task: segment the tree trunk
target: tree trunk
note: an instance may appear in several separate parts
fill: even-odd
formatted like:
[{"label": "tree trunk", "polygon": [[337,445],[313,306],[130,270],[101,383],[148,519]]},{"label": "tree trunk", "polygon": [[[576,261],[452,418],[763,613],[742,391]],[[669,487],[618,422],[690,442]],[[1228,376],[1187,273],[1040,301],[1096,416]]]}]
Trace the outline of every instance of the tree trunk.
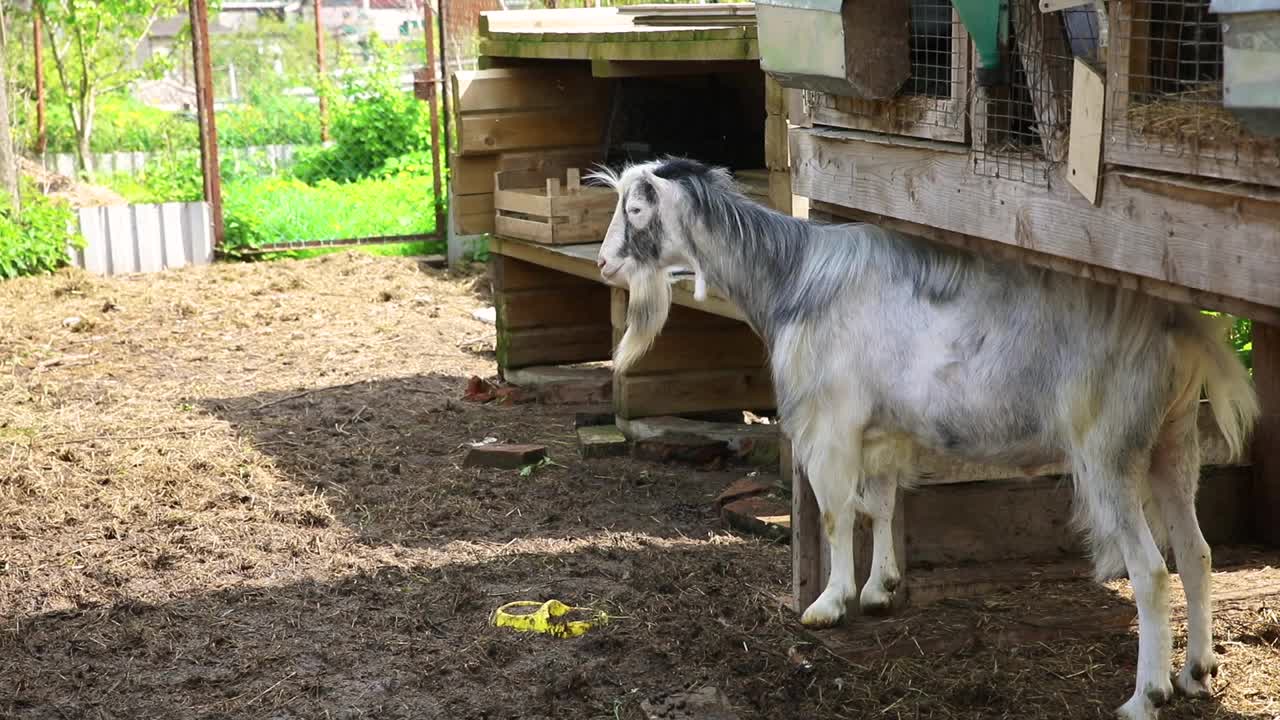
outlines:
[{"label": "tree trunk", "polygon": [[91,94],[79,102],[79,122],[76,127],[77,135],[77,153],[82,172],[86,177],[94,172],[94,163],[91,148],[91,141],[95,111],[95,98]]},{"label": "tree trunk", "polygon": [[20,204],[17,160],[10,122],[10,113],[6,61],[6,35],[4,11],[4,0],[0,0],[0,190],[4,191],[7,203],[16,211]]}]

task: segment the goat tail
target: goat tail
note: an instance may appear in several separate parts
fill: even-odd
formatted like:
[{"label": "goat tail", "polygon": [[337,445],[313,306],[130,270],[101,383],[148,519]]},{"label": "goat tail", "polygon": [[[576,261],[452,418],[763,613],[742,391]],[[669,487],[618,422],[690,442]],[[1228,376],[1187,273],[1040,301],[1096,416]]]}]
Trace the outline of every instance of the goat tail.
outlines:
[{"label": "goat tail", "polygon": [[1195,311],[1186,311],[1193,314],[1188,341],[1180,350],[1189,353],[1198,369],[1199,380],[1197,384],[1203,387],[1218,427],[1225,439],[1232,458],[1238,458],[1243,454],[1246,443],[1260,412],[1257,397],[1248,371],[1225,341],[1229,324],[1224,318],[1206,315]]}]

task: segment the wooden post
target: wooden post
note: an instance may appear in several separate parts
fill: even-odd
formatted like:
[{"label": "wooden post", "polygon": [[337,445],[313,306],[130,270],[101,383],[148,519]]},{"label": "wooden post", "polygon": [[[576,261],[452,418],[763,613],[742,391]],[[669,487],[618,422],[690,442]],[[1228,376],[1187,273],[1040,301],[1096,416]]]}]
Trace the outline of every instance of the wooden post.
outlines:
[{"label": "wooden post", "polygon": [[207,0],[189,0],[189,15],[191,20],[193,55],[197,95],[197,115],[199,128],[204,198],[209,205],[213,228],[215,249],[221,246],[224,236],[220,175],[214,107],[213,86],[208,30],[208,11]]},{"label": "wooden post", "polygon": [[798,615],[817,599],[825,583],[828,570],[828,551],[816,498],[803,467],[792,455],[790,438],[784,438],[785,454],[790,459],[792,488],[792,543],[792,596],[794,609]]},{"label": "wooden post", "polygon": [[[324,30],[321,18],[323,5],[322,0],[313,0],[314,7],[315,50],[318,85],[323,85],[326,78],[326,68],[324,48]],[[328,112],[328,103],[323,87],[319,87],[319,107],[321,127],[321,141],[326,143],[329,139]]]},{"label": "wooden post", "polygon": [[431,142],[433,193],[435,212],[435,233],[442,236],[446,233],[445,220],[445,203],[442,195],[443,189],[441,171],[442,158],[447,156],[440,144],[439,113],[436,102],[437,96],[436,56],[434,43],[433,14],[429,0],[424,0],[423,5],[424,21],[423,26],[425,42],[426,61],[427,99],[429,111]]},{"label": "wooden post", "polygon": [[1254,477],[1254,499],[1256,536],[1270,545],[1280,545],[1280,326],[1270,325],[1255,321],[1252,325],[1253,343],[1253,368],[1254,380],[1261,407],[1261,415],[1252,440]]},{"label": "wooden post", "polygon": [[34,151],[36,155],[43,155],[47,146],[47,128],[45,87],[43,63],[43,31],[40,11],[33,12],[33,37],[34,59],[35,91],[37,126],[37,133]]},{"label": "wooden post", "polygon": [[[441,2],[440,7],[436,15],[436,22],[439,33],[440,45],[439,51],[440,73],[439,77],[442,84],[449,78],[448,50],[446,34],[446,10],[445,3]],[[450,119],[451,101],[450,94],[447,90],[441,93],[442,117],[441,116],[443,148],[441,156],[448,167],[448,163],[452,162],[450,148]],[[429,3],[431,0],[424,0],[424,4]]]}]

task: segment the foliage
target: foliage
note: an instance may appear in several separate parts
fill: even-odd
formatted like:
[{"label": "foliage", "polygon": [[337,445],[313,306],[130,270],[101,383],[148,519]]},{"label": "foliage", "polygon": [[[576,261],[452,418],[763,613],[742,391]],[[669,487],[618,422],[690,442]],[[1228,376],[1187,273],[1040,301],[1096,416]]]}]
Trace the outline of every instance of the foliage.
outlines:
[{"label": "foliage", "polygon": [[319,116],[316,106],[308,100],[283,95],[255,94],[248,103],[217,112],[216,121],[219,147],[248,147],[280,144],[309,145],[319,144],[321,140]]},{"label": "foliage", "polygon": [[369,44],[372,61],[367,67],[344,67],[341,79],[340,95],[333,98],[331,113],[332,146],[310,153],[301,159],[295,169],[295,175],[304,182],[315,184],[323,180],[349,182],[371,177],[391,159],[428,149],[430,145],[429,116],[421,102],[399,87],[399,67],[390,61],[392,53],[375,38]]},{"label": "foliage", "polygon": [[315,36],[313,22],[287,22],[264,15],[259,17],[254,29],[229,33],[214,33],[210,39],[210,52],[214,69],[215,95],[220,98],[231,98],[230,68],[234,67],[240,93],[256,105],[260,98],[280,95],[285,89],[307,86],[315,82]]},{"label": "foliage", "polygon": [[1231,321],[1231,325],[1228,331],[1228,340],[1246,367],[1252,371],[1252,355],[1253,351],[1251,319],[1236,317],[1213,311],[1201,311],[1208,315],[1218,317],[1225,317]]},{"label": "foliage", "polygon": [[83,239],[73,229],[74,213],[65,202],[42,195],[34,185],[28,184],[22,189],[23,209],[16,214],[11,210],[8,202],[0,202],[0,279],[50,272],[67,263],[69,246],[83,247]]},{"label": "foliage", "polygon": [[224,251],[232,255],[267,244],[294,241],[432,233],[435,222],[431,178],[403,175],[385,179],[367,179],[345,184],[323,180],[312,186],[293,178],[270,178],[243,180],[224,185],[225,233]]},{"label": "foliage", "polygon": [[57,83],[76,134],[78,151],[84,163],[91,146],[97,99],[123,89],[139,78],[160,76],[173,58],[156,53],[139,65],[131,61],[158,17],[176,14],[183,4],[180,0],[37,0],[35,7],[44,19]]}]

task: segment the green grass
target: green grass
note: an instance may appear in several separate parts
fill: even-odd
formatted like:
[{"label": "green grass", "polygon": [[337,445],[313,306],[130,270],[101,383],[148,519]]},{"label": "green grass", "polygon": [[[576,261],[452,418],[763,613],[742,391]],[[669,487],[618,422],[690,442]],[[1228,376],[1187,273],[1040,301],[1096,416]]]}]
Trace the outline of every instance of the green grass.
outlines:
[{"label": "green grass", "polygon": [[314,186],[289,178],[268,178],[236,181],[225,185],[223,196],[225,213],[227,250],[250,249],[280,242],[326,240],[432,233],[436,224],[431,177],[401,175],[383,179],[367,179],[345,184],[323,181]]}]

